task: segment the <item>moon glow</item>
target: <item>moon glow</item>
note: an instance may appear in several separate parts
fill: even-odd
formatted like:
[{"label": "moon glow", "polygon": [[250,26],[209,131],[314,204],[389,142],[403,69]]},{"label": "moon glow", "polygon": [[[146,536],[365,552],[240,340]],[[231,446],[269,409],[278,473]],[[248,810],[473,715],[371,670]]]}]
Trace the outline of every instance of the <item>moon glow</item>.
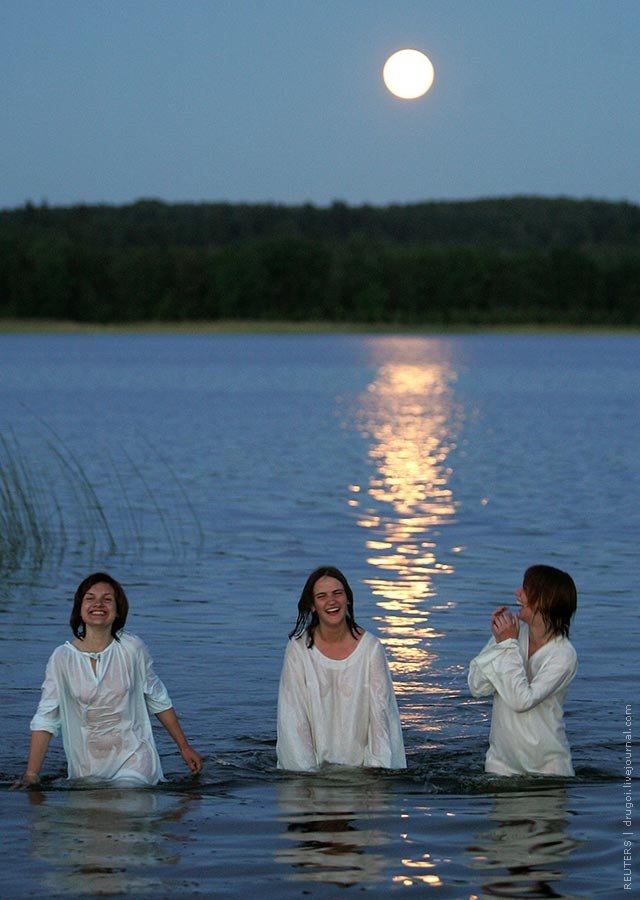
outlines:
[{"label": "moon glow", "polygon": [[386,86],[391,93],[402,99],[416,99],[424,95],[432,85],[434,78],[434,68],[428,57],[422,52],[412,49],[402,49],[392,54],[385,63],[383,69],[383,79]]}]

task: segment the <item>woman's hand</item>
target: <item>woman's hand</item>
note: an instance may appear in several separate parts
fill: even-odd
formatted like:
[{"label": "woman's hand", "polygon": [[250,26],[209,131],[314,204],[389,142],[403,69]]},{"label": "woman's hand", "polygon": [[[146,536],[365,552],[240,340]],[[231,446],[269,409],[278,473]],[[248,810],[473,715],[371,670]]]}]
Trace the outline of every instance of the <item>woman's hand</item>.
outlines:
[{"label": "woman's hand", "polygon": [[192,773],[198,773],[202,770],[203,764],[203,759],[198,752],[194,750],[189,744],[181,748],[180,749],[181,756]]},{"label": "woman's hand", "polygon": [[497,643],[512,638],[517,639],[519,632],[519,622],[518,618],[508,611],[508,606],[501,606],[493,612],[491,619],[491,630]]},{"label": "woman's hand", "polygon": [[25,789],[32,786],[40,784],[40,779],[38,774],[26,771],[23,776],[10,787],[11,790],[21,789]]},{"label": "woman's hand", "polygon": [[183,759],[192,773],[197,773],[201,771],[203,764],[203,758],[191,747],[186,738],[173,707],[167,709],[156,714],[157,718],[166,729],[175,742]]}]

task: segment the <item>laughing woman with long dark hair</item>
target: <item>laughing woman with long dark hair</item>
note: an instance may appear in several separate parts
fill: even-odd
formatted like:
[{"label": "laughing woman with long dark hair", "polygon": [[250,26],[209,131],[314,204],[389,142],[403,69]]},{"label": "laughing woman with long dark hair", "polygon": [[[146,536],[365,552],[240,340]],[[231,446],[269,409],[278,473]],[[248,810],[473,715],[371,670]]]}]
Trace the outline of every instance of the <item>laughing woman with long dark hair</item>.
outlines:
[{"label": "laughing woman with long dark hair", "polygon": [[277,756],[279,768],[296,771],[314,771],[324,764],[395,769],[406,768],[406,762],[399,713],[384,649],[380,641],[356,623],[353,608],[353,593],[344,575],[336,567],[326,566],[317,569],[308,577],[299,601],[297,622],[289,637],[281,676],[278,703]]}]

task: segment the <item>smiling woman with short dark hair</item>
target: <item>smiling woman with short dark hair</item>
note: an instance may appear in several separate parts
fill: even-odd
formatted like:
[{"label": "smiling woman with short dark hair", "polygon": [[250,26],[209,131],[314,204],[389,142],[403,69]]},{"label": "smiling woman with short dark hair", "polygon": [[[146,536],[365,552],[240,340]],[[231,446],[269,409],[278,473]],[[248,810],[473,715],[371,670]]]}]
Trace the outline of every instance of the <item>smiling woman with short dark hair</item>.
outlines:
[{"label": "smiling woman with short dark hair", "polygon": [[149,713],[155,714],[177,744],[184,761],[194,774],[202,769],[202,757],[188,744],[164,684],[155,673],[149,652],[140,638],[123,631],[129,607],[124,588],[113,578],[102,571],[85,578],[76,591],[70,621],[74,639],[55,649],[48,662],[39,705],[31,723],[31,744],[27,767],[20,784],[25,787],[37,783],[51,737],[61,732],[68,765],[68,777],[136,786],[155,784],[164,778],[153,735]]}]

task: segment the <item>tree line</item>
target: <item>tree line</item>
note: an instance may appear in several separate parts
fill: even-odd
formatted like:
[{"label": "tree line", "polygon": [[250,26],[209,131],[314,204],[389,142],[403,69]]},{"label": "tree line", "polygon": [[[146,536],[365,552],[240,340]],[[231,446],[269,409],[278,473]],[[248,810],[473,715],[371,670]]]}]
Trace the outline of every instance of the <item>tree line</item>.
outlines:
[{"label": "tree line", "polygon": [[560,325],[637,326],[640,322],[640,207],[631,204],[563,198],[514,197],[506,199],[353,207],[337,202],[329,207],[215,203],[169,204],[147,199],[123,206],[106,205],[61,207],[29,204],[14,210],[0,210],[0,318],[53,319],[101,323],[238,319],[380,323],[435,326],[551,324]]}]

